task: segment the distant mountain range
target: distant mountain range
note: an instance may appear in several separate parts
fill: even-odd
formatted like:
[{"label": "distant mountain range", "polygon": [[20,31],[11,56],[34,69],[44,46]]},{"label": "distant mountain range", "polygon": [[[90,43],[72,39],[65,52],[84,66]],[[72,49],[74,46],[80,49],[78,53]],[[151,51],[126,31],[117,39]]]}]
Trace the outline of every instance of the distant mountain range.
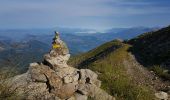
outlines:
[{"label": "distant mountain range", "polygon": [[[139,27],[129,28],[117,28],[109,29],[104,32],[97,32],[96,30],[90,29],[69,28],[64,28],[56,27],[58,28],[48,29],[23,29],[19,30],[15,29],[11,30],[0,30],[0,41],[4,41],[19,42],[26,42],[30,40],[36,40],[49,45],[47,46],[48,48],[51,44],[51,38],[52,38],[54,34],[54,30],[60,31],[62,39],[67,43],[70,48],[72,54],[76,54],[78,53],[85,52],[94,48],[97,46],[101,45],[101,44],[111,40],[119,38],[120,39],[130,39],[142,33],[152,31],[158,29],[156,28]],[[89,32],[93,32],[94,33],[89,33]]]},{"label": "distant mountain range", "polygon": [[[44,29],[36,29],[24,30],[26,29],[20,30],[0,30],[0,64],[3,65],[7,65],[11,66],[16,65],[21,67],[28,66],[28,64],[34,60],[35,61],[40,61],[44,53],[48,52],[51,47],[52,38],[54,35],[54,30],[58,30],[61,34],[61,38],[67,43],[69,48],[72,55],[78,54],[89,51],[90,50],[108,41],[118,38],[125,39],[129,39],[144,32],[155,30],[155,28],[147,28],[139,27],[137,28],[129,28],[111,29],[101,33],[102,32],[96,32],[95,30],[87,29],[76,29],[64,28]],[[93,33],[88,33],[90,32],[95,32]]]}]

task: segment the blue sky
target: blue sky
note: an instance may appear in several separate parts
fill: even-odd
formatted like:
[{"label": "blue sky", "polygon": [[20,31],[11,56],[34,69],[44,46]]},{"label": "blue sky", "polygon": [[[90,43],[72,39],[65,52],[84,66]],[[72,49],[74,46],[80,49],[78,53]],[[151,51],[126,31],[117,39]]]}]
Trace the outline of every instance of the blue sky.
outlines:
[{"label": "blue sky", "polygon": [[13,28],[41,28],[64,27],[73,27],[87,28],[102,29],[114,27],[125,27],[146,26],[150,27],[157,26],[163,26],[170,25],[170,0],[0,0],[0,29]]}]

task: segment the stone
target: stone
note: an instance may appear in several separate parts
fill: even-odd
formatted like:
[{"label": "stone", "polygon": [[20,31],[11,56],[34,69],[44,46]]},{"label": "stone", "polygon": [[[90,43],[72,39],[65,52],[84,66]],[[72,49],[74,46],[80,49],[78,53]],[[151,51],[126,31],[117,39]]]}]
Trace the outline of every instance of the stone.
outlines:
[{"label": "stone", "polygon": [[48,88],[47,90],[47,85],[44,83],[30,83],[26,89],[25,93],[26,92],[28,96],[29,99],[30,97],[30,99],[35,97],[36,96],[37,98],[37,95],[39,99],[40,98],[44,97],[44,93],[45,95],[49,95]]},{"label": "stone", "polygon": [[94,99],[95,100],[115,100],[115,98],[110,95],[109,95],[104,91],[93,84],[87,84],[83,85],[84,84],[80,85],[79,84],[78,91],[79,93],[83,95],[86,95]]},{"label": "stone", "polygon": [[59,38],[55,40],[55,42],[60,44],[61,46],[63,56],[64,55],[69,53],[69,51],[67,45]]},{"label": "stone", "polygon": [[31,81],[31,78],[27,76],[29,76],[29,73],[27,72],[21,75],[16,75],[15,77],[8,79],[5,83],[9,88],[10,86],[10,91],[14,91],[17,90],[18,94],[20,94],[24,93],[25,90],[27,86],[29,81]]},{"label": "stone", "polygon": [[40,64],[36,63],[30,63],[30,66],[38,66]]},{"label": "stone", "polygon": [[165,92],[161,91],[157,93],[155,93],[156,98],[160,100],[168,100],[168,94]]},{"label": "stone", "polygon": [[78,73],[76,73],[73,77],[73,81],[75,82],[79,80],[79,76],[80,77]]},{"label": "stone", "polygon": [[89,98],[85,95],[79,94],[80,93],[75,93],[75,100],[87,100]]},{"label": "stone", "polygon": [[62,66],[63,67],[68,67],[67,62],[70,56],[70,54],[66,54],[68,55],[62,56],[60,55],[56,57],[50,57],[49,55],[45,55],[45,61],[49,64],[51,64],[49,65],[53,68],[51,69],[57,69],[57,68]]},{"label": "stone", "polygon": [[71,76],[76,74],[78,69],[71,67],[62,67],[64,68],[59,68],[55,69],[55,73],[62,78],[69,75]]},{"label": "stone", "polygon": [[65,83],[69,83],[73,82],[73,78],[70,76],[66,76],[63,78],[64,82]]},{"label": "stone", "polygon": [[30,66],[29,68],[29,72],[33,81],[44,82],[48,81],[47,80],[46,77],[42,71],[42,67],[39,65],[35,65],[37,66]]},{"label": "stone", "polygon": [[68,49],[64,42],[59,38],[55,37],[53,42],[57,43],[61,45],[61,49],[60,47],[52,48],[50,52],[44,55],[44,61],[41,63],[31,63],[27,72],[21,75],[18,75],[12,78],[8,79],[6,83],[10,88],[11,91],[16,91],[17,94],[25,96],[23,98],[23,100],[74,100],[87,100],[88,98],[89,97],[94,99],[95,100],[114,100],[114,98],[101,89],[99,88],[101,84],[100,80],[97,79],[98,75],[94,72],[88,69],[79,69],[72,67],[70,67],[67,63],[68,59],[69,61],[70,55]]},{"label": "stone", "polygon": [[89,83],[97,85],[99,88],[101,86],[101,82],[97,79],[98,75],[92,71],[88,69],[81,69],[80,72],[81,75],[80,80],[82,83]]},{"label": "stone", "polygon": [[89,91],[89,86],[84,84],[79,84],[78,87],[78,92],[83,95],[88,95]]},{"label": "stone", "polygon": [[73,96],[67,99],[68,100],[78,100],[74,97],[76,96]]},{"label": "stone", "polygon": [[52,73],[52,74],[49,78],[48,76],[49,88],[51,88],[51,90],[55,89],[53,90],[57,89],[60,89],[61,88],[63,83],[61,78],[54,73]]},{"label": "stone", "polygon": [[56,95],[62,99],[68,99],[69,98],[75,93],[76,89],[76,85],[73,83],[67,83],[69,84],[64,84],[61,88],[56,90],[57,91],[54,91]]}]

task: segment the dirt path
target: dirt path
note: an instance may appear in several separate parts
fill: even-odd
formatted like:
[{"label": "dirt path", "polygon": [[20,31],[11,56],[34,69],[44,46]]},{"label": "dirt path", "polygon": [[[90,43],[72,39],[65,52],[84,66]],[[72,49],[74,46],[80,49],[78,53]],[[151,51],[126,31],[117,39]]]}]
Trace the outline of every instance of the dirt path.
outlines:
[{"label": "dirt path", "polygon": [[128,60],[124,60],[124,62],[123,62],[127,71],[128,75],[130,75],[131,78],[136,84],[141,85],[149,86],[150,88],[156,92],[157,91],[163,90],[167,89],[168,86],[170,86],[169,82],[166,82],[157,77],[154,73],[149,71],[137,62],[136,58],[130,53],[129,54],[129,58]]}]

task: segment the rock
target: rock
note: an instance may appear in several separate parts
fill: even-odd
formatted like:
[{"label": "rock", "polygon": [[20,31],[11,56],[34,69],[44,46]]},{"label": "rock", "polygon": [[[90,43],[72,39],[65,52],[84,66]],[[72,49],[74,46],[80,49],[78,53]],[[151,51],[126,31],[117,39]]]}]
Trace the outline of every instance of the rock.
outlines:
[{"label": "rock", "polygon": [[55,93],[56,95],[62,99],[68,99],[69,98],[75,93],[76,89],[76,84],[72,83],[68,83],[70,84],[66,84],[61,87],[61,88],[56,90]]},{"label": "rock", "polygon": [[70,76],[66,76],[63,78],[64,82],[65,83],[69,83],[73,82],[73,78]]},{"label": "rock", "polygon": [[31,83],[31,85],[30,83],[26,89],[26,92],[28,96],[27,98],[31,100],[31,99],[36,98],[46,98],[43,96],[47,95],[45,96],[50,95],[48,91],[47,86],[45,83]]},{"label": "rock", "polygon": [[42,71],[43,70],[41,66],[37,64],[33,64],[35,63],[31,64],[30,63],[29,72],[33,81],[44,82],[44,84],[47,80],[46,77]]},{"label": "rock", "polygon": [[76,74],[78,70],[78,69],[71,67],[62,67],[64,68],[59,68],[55,69],[55,73],[62,78],[69,75],[71,76]]},{"label": "rock", "polygon": [[109,95],[104,91],[96,86],[92,84],[86,84],[84,85],[79,85],[78,90],[78,91],[80,94],[89,96],[95,100],[115,100],[115,98]]},{"label": "rock", "polygon": [[79,94],[80,93],[75,93],[75,100],[87,100],[89,98],[85,95]]},{"label": "rock", "polygon": [[78,88],[78,92],[83,95],[88,95],[89,91],[89,86],[84,84],[79,84]]},{"label": "rock", "polygon": [[88,97],[86,95],[82,95],[78,93],[75,93],[73,96],[66,100],[88,100]]},{"label": "rock", "polygon": [[76,96],[73,96],[67,99],[68,100],[78,100],[74,97]]},{"label": "rock", "polygon": [[[53,74],[49,77],[48,78],[47,86],[48,86],[51,91],[53,90],[60,89],[61,88],[63,83],[61,78],[54,73],[51,73]],[[49,82],[49,83],[48,84],[48,82]]]},{"label": "rock", "polygon": [[78,81],[79,77],[80,77],[78,73],[77,73],[73,76],[73,80],[74,82]]},{"label": "rock", "polygon": [[24,93],[28,85],[28,82],[32,81],[31,80],[30,76],[28,72],[25,73],[21,75],[18,75],[12,78],[8,79],[5,83],[9,88],[10,86],[10,91],[14,91],[17,90],[18,94],[20,94]]},{"label": "rock", "polygon": [[92,71],[88,69],[81,69],[80,72],[81,77],[80,80],[82,83],[89,83],[97,85],[99,88],[101,86],[101,82],[97,79],[98,75]]},{"label": "rock", "polygon": [[54,38],[54,44],[57,43],[56,45],[58,45],[56,47],[52,48],[50,52],[44,55],[44,61],[41,63],[31,63],[27,72],[21,75],[18,75],[12,78],[8,79],[6,83],[10,88],[11,91],[16,91],[17,94],[24,96],[23,99],[30,100],[66,100],[64,99],[71,100],[87,100],[89,96],[95,100],[114,100],[114,98],[99,88],[101,84],[101,82],[97,79],[98,75],[94,72],[88,69],[78,69],[71,67],[67,64],[68,59],[69,61],[70,55],[68,49],[64,42],[58,38]]},{"label": "rock", "polygon": [[64,55],[69,53],[69,51],[67,46],[60,38],[56,38],[58,39],[54,40],[54,42],[59,43],[61,46],[62,54]]},{"label": "rock", "polygon": [[38,66],[40,64],[36,63],[30,63],[30,66],[33,67],[34,66]]},{"label": "rock", "polygon": [[47,66],[49,63],[52,68],[53,69],[57,69],[59,67],[68,67],[67,62],[70,56],[70,54],[68,54],[64,56],[58,55],[60,56],[54,57],[50,57],[49,54],[46,54],[44,57],[47,64],[48,62]]},{"label": "rock", "polygon": [[160,100],[168,100],[168,94],[165,92],[161,91],[157,93],[155,93],[156,98],[158,98]]}]

